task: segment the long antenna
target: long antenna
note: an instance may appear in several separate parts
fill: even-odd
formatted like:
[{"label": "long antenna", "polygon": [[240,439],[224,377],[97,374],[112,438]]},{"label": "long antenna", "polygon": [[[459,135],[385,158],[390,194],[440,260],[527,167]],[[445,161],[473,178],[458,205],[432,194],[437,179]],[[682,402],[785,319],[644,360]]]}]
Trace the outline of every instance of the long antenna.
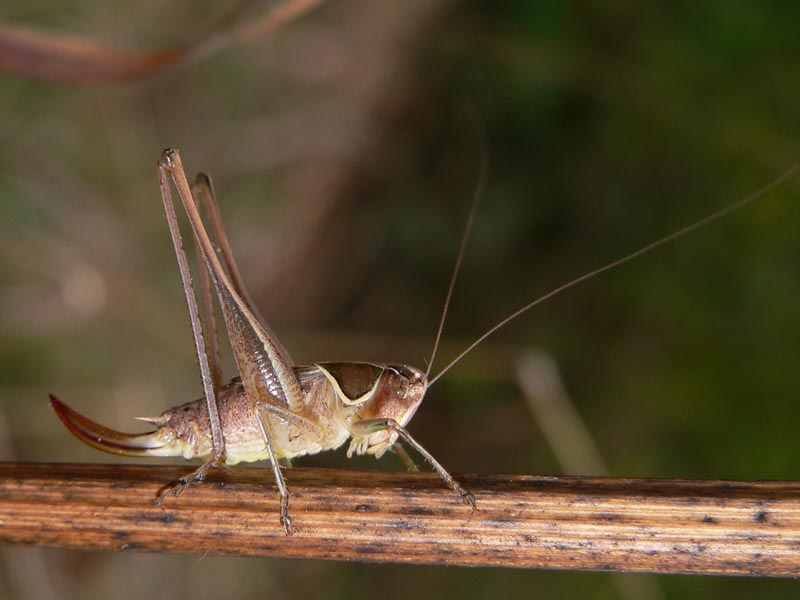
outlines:
[{"label": "long antenna", "polygon": [[455,284],[466,249],[479,203],[484,191],[488,170],[488,154],[486,146],[486,135],[482,122],[474,111],[470,109],[469,114],[473,121],[480,148],[480,160],[479,175],[466,224],[455,263],[453,269],[437,332],[425,376],[429,376],[438,350]]},{"label": "long antenna", "polygon": [[695,222],[653,242],[623,257],[613,261],[566,283],[525,305],[500,321],[474,341],[434,377],[429,380],[429,387],[483,341],[510,322],[533,307],[570,288],[588,279],[614,268],[726,215],[738,209],[771,191],[795,175],[799,169],[796,164],[780,176],[758,190],[723,208]]}]

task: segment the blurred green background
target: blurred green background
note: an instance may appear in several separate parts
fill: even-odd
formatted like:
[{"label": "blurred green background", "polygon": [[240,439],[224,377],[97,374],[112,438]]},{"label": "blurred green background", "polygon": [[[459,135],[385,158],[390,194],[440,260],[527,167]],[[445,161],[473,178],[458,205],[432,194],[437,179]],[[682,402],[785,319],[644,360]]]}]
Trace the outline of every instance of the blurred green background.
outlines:
[{"label": "blurred green background", "polygon": [[[800,5],[782,2],[518,2],[419,0],[333,2],[272,35],[136,84],[77,88],[0,77],[0,460],[114,462],[72,439],[47,406],[50,391],[97,420],[125,430],[136,415],[152,414],[201,395],[188,323],[157,187],[155,163],[163,146],[180,147],[187,169],[212,172],[231,241],[252,295],[297,362],[324,360],[368,360],[425,365],[475,182],[481,153],[469,111],[485,124],[490,174],[445,332],[440,366],[487,327],[537,295],[676,229],[764,185],[800,158]],[[800,210],[797,179],[742,211],[547,302],[499,333],[435,385],[409,428],[422,444],[453,472],[556,474],[561,472],[516,382],[516,360],[533,347],[552,355],[612,474],[620,476],[796,479],[800,341]],[[90,553],[9,548],[0,561],[0,594],[4,598],[350,598],[532,598],[620,598],[619,586],[606,574]],[[153,48],[191,39],[236,3],[143,0],[136,3],[34,0],[0,10],[2,21],[68,32],[131,48]],[[797,598],[798,582],[673,576],[655,578],[655,598]],[[347,462],[342,452],[299,460],[299,464],[398,469],[392,457]]]}]

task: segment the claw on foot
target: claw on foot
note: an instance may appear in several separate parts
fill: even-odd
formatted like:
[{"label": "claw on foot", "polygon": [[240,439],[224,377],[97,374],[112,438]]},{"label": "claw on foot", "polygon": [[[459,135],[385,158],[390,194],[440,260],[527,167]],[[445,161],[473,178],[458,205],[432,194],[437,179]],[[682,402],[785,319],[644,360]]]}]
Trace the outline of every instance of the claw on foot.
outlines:
[{"label": "claw on foot", "polygon": [[166,497],[173,495],[177,497],[180,495],[187,484],[182,480],[166,483],[161,487],[159,489],[157,493],[155,502],[156,506],[163,509],[164,508],[163,503]]},{"label": "claw on foot", "polygon": [[463,489],[459,487],[457,490],[461,497],[463,502],[467,505],[471,507],[473,514],[477,509],[476,501],[474,495],[470,492]]},{"label": "claw on foot", "polygon": [[217,467],[221,468],[225,471],[230,473],[230,470],[221,463],[214,460],[205,463],[188,475],[176,481],[170,482],[161,487],[158,491],[155,502],[156,506],[163,507],[163,502],[166,497],[171,496],[179,497],[187,487],[193,484],[201,482],[205,479],[208,473],[212,468]]},{"label": "claw on foot", "polygon": [[285,534],[288,536],[292,535],[292,521],[288,513],[288,501],[289,499],[288,494],[281,496],[280,505],[280,519],[284,529]]},{"label": "claw on foot", "polygon": [[287,515],[281,515],[281,522],[284,529],[285,535],[290,536],[293,534],[292,528],[292,522],[291,518]]}]

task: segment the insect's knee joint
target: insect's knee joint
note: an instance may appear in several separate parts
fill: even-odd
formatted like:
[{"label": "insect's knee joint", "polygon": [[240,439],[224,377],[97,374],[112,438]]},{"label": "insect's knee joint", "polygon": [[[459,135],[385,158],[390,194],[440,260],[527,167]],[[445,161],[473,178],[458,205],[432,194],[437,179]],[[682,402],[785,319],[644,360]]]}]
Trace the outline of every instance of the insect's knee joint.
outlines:
[{"label": "insect's knee joint", "polygon": [[158,166],[163,169],[170,170],[174,168],[175,164],[175,158],[178,152],[177,149],[171,148],[164,149],[158,162]]}]

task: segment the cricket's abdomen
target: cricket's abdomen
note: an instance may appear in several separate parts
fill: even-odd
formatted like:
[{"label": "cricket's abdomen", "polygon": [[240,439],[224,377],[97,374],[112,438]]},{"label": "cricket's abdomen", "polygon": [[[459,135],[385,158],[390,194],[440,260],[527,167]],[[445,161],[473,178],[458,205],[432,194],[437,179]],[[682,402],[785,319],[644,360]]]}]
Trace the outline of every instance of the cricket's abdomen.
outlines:
[{"label": "cricket's abdomen", "polygon": [[[236,381],[220,389],[217,401],[226,451],[226,464],[236,464],[240,462],[251,462],[268,458],[268,454],[252,403],[241,385]],[[170,409],[162,413],[163,428],[174,432],[176,439],[176,448],[181,447],[180,455],[187,459],[201,457],[207,457],[213,454],[213,450],[209,417],[205,399],[202,398]]]},{"label": "cricket's abdomen", "polygon": [[[336,448],[342,445],[350,435],[347,428],[336,419],[329,419],[318,407],[307,406],[308,410],[301,414],[294,414],[292,421],[267,411],[262,412],[276,458],[292,458]],[[226,451],[226,464],[234,465],[240,462],[252,462],[269,459],[269,454],[259,422],[258,409],[238,379],[219,390],[218,407]],[[202,398],[167,410],[162,416],[163,429],[173,431],[179,446],[183,446],[182,451],[172,455],[186,458],[207,457],[213,453],[209,419],[205,399]]]}]

